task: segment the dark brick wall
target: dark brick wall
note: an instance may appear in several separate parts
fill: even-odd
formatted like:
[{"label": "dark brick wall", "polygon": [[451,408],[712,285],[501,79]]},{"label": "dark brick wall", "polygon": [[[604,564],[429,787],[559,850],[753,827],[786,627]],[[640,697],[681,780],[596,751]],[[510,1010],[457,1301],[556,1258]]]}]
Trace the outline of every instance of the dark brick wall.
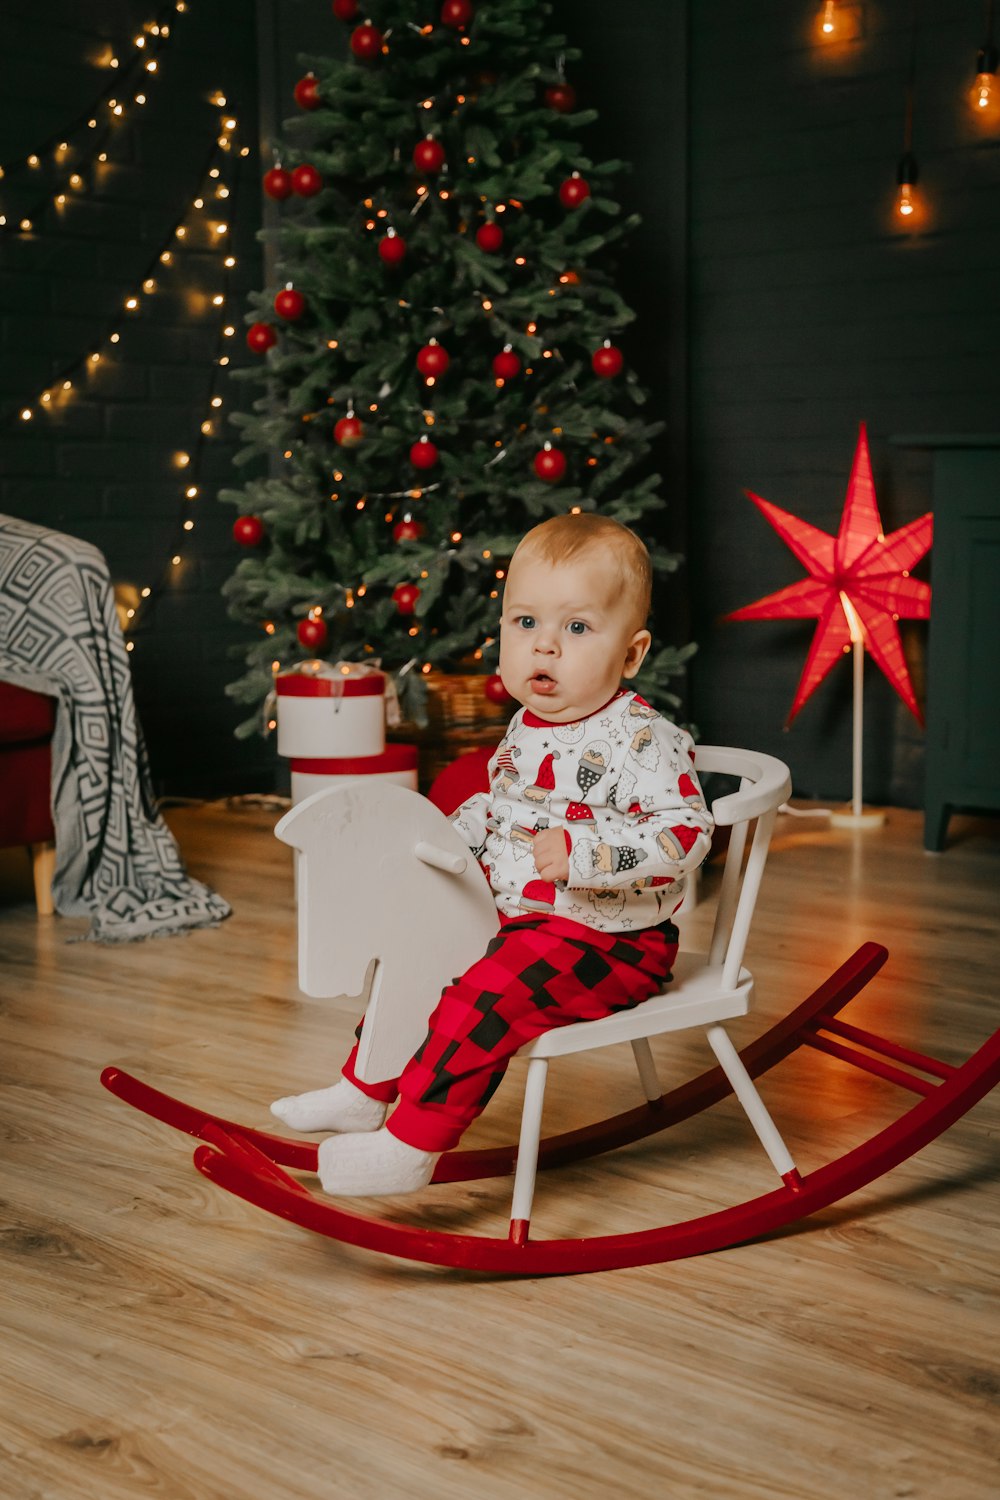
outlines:
[{"label": "dark brick wall", "polygon": [[[190,252],[177,254],[138,316],[121,316],[121,346],[78,381],[75,395],[25,424],[16,414],[57,376],[100,343],[200,184],[222,112],[207,101],[220,88],[239,121],[239,140],[253,149],[241,168],[239,189],[212,215],[232,225],[228,241],[239,263],[229,274],[226,310],[238,335],[221,343],[236,363],[247,360],[241,324],[246,290],[260,280],[256,38],[253,7],[240,0],[193,3],[187,13],[117,0],[86,8],[70,0],[51,0],[42,8],[22,0],[5,0],[0,20],[1,162],[16,162],[90,108],[110,74],[96,63],[113,51],[126,60],[144,21],[162,13],[174,29],[171,43],[159,54],[156,78],[145,78],[146,106],[134,106],[108,139],[108,162],[60,214],[51,204],[38,214],[31,235],[5,235],[0,266],[0,411],[3,417],[0,510],[85,538],[104,550],[114,582],[153,586],[153,601],[138,617],[132,660],[137,701],[159,791],[208,795],[271,784],[274,752],[260,741],[237,743],[231,733],[240,716],[222,691],[236,671],[228,653],[242,636],[226,615],[218,590],[235,562],[231,512],[214,501],[219,486],[230,480],[234,446],[223,422],[219,440],[198,441],[212,386],[220,317],[210,298],[224,288],[222,257],[207,251],[207,238],[189,230]],[[12,220],[57,181],[45,169],[29,175],[10,171],[0,184],[0,209]],[[195,456],[200,497],[193,505],[182,497],[187,477],[171,461],[181,449]],[[245,398],[224,376],[216,384],[229,412]],[[189,515],[196,527],[178,548],[182,520]]]},{"label": "dark brick wall", "polygon": [[[556,21],[586,53],[573,72],[583,101],[601,112],[590,149],[633,162],[619,196],[645,223],[621,259],[621,283],[639,318],[627,348],[668,428],[656,455],[671,497],[669,540],[690,554],[663,612],[670,636],[701,642],[691,675],[689,710],[706,738],[753,744],[789,760],[799,794],[846,798],[850,780],[850,671],[834,672],[787,735],[781,729],[812,634],[808,623],[719,624],[720,614],[802,576],[799,565],[741,494],[746,486],[832,533],[838,522],[859,420],[868,421],[882,518],[892,530],[931,505],[927,456],[889,442],[898,433],[997,430],[1000,386],[991,322],[1000,242],[1000,147],[973,129],[962,97],[980,41],[981,7],[926,0],[920,7],[915,145],[933,216],[919,233],[902,236],[891,227],[890,206],[901,135],[911,7],[899,0],[864,3],[865,36],[838,56],[821,53],[808,31],[818,5],[720,0],[709,7],[638,0],[616,13],[594,0],[557,0]],[[342,50],[347,34],[318,0],[213,0],[178,18],[176,40],[138,130],[122,139],[98,191],[28,241],[3,244],[0,386],[5,421],[0,509],[86,537],[104,548],[117,581],[152,582],[173,550],[179,510],[171,453],[191,446],[210,377],[213,323],[195,305],[213,287],[214,263],[191,261],[183,295],[158,297],[130,331],[127,359],[101,370],[85,397],[28,430],[10,415],[96,337],[199,178],[212,113],[202,98],[220,86],[238,106],[244,140],[255,141],[258,80],[262,139],[291,112],[300,53]],[[213,490],[232,480],[232,443],[207,444],[197,528],[184,565],[135,637],[134,680],[160,789],[203,794],[267,787],[276,772],[272,743],[233,740],[238,712],[224,695],[242,630],[228,621],[217,591],[236,561],[229,510],[212,503]],[[149,13],[128,0],[89,9],[55,0],[41,13],[25,0],[7,0],[0,19],[1,161],[24,153],[93,98],[103,77],[89,62],[105,40],[126,41]],[[866,796],[911,803],[920,800],[923,735],[873,668],[866,685]],[[263,276],[254,236],[261,214],[256,153],[234,223],[239,267],[230,307],[242,327],[242,294]],[[926,627],[905,631],[918,680]]]},{"label": "dark brick wall", "polygon": [[[692,8],[690,154],[691,375],[693,478],[690,494],[691,572],[699,653],[693,672],[693,710],[706,739],[753,744],[788,760],[798,794],[844,799],[850,791],[851,673],[847,665],[831,674],[788,733],[781,732],[813,631],[810,622],[719,624],[720,614],[803,577],[801,566],[741,493],[745,486],[830,533],[837,529],[859,421],[867,420],[883,524],[891,531],[932,506],[927,457],[891,444],[894,434],[996,431],[1000,425],[1000,373],[991,326],[1000,257],[1000,137],[976,130],[962,92],[971,83],[983,20],[982,7],[927,0],[919,6],[914,141],[930,215],[919,233],[898,233],[890,213],[901,141],[911,5],[864,3],[865,36],[838,54],[824,54],[808,33],[818,6],[722,1]],[[923,733],[870,662],[865,665],[865,795],[871,800],[920,803]],[[926,625],[905,632],[919,686]]]}]

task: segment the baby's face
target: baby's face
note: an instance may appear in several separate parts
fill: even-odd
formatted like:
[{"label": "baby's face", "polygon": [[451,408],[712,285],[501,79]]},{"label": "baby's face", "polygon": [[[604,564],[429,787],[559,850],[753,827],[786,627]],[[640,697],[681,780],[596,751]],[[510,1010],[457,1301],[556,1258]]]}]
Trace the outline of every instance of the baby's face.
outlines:
[{"label": "baby's face", "polygon": [[500,674],[507,691],[533,713],[556,724],[572,722],[598,710],[616,694],[622,678],[635,676],[651,640],[647,630],[635,626],[632,602],[622,589],[618,570],[595,551],[555,565],[529,554],[512,560],[505,589],[500,638]]}]

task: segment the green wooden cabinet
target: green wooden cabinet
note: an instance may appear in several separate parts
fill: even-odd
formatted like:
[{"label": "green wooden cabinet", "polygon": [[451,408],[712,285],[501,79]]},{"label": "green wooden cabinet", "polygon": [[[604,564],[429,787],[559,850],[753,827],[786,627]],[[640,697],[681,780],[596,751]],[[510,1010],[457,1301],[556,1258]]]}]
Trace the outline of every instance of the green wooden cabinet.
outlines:
[{"label": "green wooden cabinet", "polygon": [[931,564],[932,599],[929,638],[924,847],[934,851],[945,848],[949,815],[955,809],[1000,810],[1000,435],[981,436],[910,439],[909,443],[934,449],[933,497],[934,537]]}]

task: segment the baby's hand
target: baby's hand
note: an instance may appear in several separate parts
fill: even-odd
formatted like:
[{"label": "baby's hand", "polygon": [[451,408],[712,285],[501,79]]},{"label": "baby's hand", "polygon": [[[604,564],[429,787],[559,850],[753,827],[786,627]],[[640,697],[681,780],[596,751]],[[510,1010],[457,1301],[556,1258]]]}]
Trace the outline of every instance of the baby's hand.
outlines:
[{"label": "baby's hand", "polygon": [[537,871],[540,877],[553,882],[566,881],[569,875],[569,860],[564,833],[561,828],[547,828],[536,833],[532,843],[532,850]]}]

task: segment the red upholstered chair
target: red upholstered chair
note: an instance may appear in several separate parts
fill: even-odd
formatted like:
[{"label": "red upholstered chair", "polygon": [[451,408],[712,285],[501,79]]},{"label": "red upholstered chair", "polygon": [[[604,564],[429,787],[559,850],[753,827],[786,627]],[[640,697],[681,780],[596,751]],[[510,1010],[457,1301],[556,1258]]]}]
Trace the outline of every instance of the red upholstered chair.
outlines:
[{"label": "red upholstered chair", "polygon": [[465,801],[476,793],[489,791],[488,763],[496,747],[476,748],[461,755],[437,775],[427,793],[428,799],[448,817]]},{"label": "red upholstered chair", "polygon": [[28,846],[32,856],[36,904],[39,915],[51,915],[54,911],[51,886],[55,862],[54,832],[50,804],[51,766],[50,746],[55,722],[55,703],[52,698],[9,683],[0,682],[0,847]]}]

